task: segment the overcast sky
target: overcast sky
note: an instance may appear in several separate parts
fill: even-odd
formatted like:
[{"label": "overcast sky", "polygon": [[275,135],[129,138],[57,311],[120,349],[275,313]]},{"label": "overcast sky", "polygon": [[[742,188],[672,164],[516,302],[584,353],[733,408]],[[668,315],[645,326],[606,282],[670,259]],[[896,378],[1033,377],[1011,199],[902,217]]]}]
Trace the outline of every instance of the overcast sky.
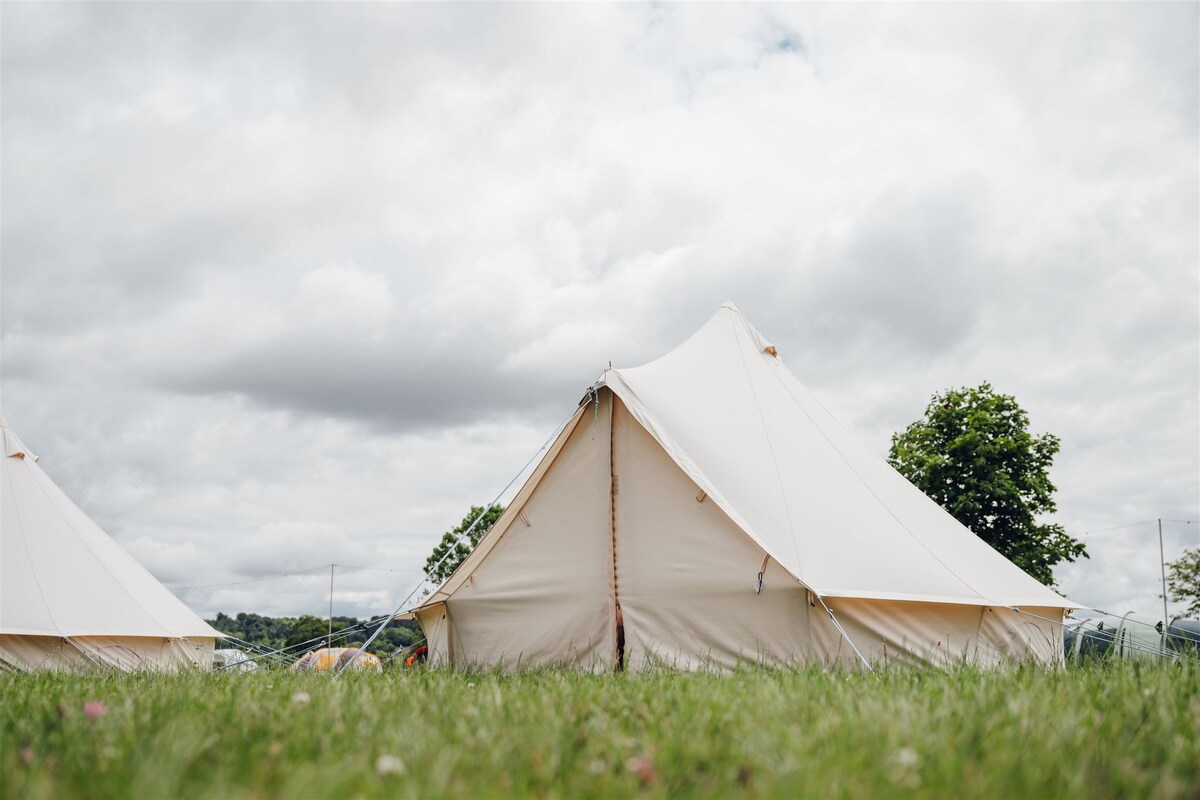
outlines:
[{"label": "overcast sky", "polygon": [[[1151,519],[1200,520],[1200,48],[1197,4],[828,6],[155,4],[2,6],[2,411],[51,476],[117,540],[198,612],[326,613],[329,562],[367,568],[338,570],[334,613],[383,614],[399,601],[442,532],[506,485],[606,365],[637,366],[681,342],[729,298],[779,348],[789,366],[833,413],[880,454],[937,390],[989,380],[1029,410],[1034,431],[1059,434],[1057,521],[1087,541],[1092,559],[1057,571],[1062,590],[1085,605],[1161,617],[1157,531]],[[1200,525],[1165,524],[1167,559],[1200,542]],[[310,576],[255,580],[317,567]]]}]

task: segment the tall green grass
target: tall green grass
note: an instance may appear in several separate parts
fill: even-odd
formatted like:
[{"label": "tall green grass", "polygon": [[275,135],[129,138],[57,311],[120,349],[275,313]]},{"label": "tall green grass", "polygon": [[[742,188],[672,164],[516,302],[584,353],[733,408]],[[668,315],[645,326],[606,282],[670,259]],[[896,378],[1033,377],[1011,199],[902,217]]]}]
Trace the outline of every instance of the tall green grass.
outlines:
[{"label": "tall green grass", "polygon": [[489,797],[736,796],[793,797],[1127,797],[1194,798],[1200,796],[1200,669],[1195,666],[1097,662],[1055,671],[1026,667],[994,672],[889,670],[873,674],[807,669],[791,671],[747,670],[731,675],[667,673],[595,676],[549,671],[509,676],[416,670],[347,675],[334,685],[327,676],[266,670],[252,675],[0,675],[0,794],[4,797]]}]

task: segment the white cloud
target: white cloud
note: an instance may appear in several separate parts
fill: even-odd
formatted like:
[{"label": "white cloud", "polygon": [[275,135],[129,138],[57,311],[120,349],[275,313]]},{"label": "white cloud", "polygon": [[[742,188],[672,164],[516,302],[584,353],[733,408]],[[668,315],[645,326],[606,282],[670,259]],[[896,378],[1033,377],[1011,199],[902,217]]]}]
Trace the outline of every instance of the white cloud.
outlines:
[{"label": "white cloud", "polygon": [[[226,584],[331,560],[401,570],[418,568],[438,535],[506,482],[606,364],[640,364],[681,341],[725,299],[735,300],[832,411],[879,451],[937,389],[989,379],[1029,408],[1035,428],[1061,435],[1059,519],[1076,532],[1159,516],[1193,520],[1200,512],[1200,374],[1197,8],[1186,5],[648,6],[177,5],[5,7],[2,50],[3,410],[66,490],[158,575],[174,585]],[[1063,587],[1084,602],[1154,613],[1158,546],[1152,526],[1094,535],[1091,561],[1060,570]],[[199,611],[320,613],[328,593],[317,576],[185,591]],[[359,571],[347,603],[360,613],[405,590],[406,573]],[[1193,526],[1166,530],[1168,557],[1198,540]]]}]

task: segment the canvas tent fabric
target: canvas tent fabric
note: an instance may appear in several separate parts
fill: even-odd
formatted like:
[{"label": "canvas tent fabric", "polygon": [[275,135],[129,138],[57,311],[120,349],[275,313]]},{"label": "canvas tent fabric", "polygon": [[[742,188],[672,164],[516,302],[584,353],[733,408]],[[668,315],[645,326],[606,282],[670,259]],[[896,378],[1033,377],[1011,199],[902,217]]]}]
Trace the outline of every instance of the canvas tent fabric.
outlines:
[{"label": "canvas tent fabric", "polygon": [[120,670],[170,670],[212,667],[214,642],[223,636],[191,611],[78,508],[41,468],[38,457],[28,450],[10,427],[0,418],[0,551],[0,668],[23,670],[108,668]]},{"label": "canvas tent fabric", "polygon": [[507,510],[457,571],[414,612],[429,638],[432,662],[517,667],[569,663],[596,670],[614,667],[618,634],[624,634],[624,666],[732,667],[739,663],[857,662],[861,659],[943,664],[961,658],[986,665],[1019,658],[1054,664],[1062,659],[1061,621],[1074,604],[1038,583],[957,522],[838,423],[786,369],[779,352],[728,303],[686,343],[644,367],[606,370]]}]

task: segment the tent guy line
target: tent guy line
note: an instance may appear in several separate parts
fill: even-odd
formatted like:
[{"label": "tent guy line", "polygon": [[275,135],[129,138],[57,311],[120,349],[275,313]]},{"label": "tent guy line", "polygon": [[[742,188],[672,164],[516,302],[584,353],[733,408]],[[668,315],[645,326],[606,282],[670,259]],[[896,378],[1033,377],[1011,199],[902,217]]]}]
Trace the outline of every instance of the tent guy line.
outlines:
[{"label": "tent guy line", "polygon": [[[1179,661],[1186,661],[1200,665],[1200,659],[1185,652],[1175,652],[1164,645],[1154,646],[1148,646],[1134,642],[1122,642],[1122,646],[1162,658],[1167,657]],[[1058,625],[1064,629],[1082,624],[1088,620],[1077,620],[1072,623],[1065,620],[1061,622],[1026,611],[1018,607],[1012,607],[1011,611]],[[1126,623],[1133,623],[1152,628],[1162,635],[1165,643],[1166,634],[1148,623],[1125,616],[1120,616],[1093,608],[1085,609],[1103,615],[1119,619]]]},{"label": "tent guy line", "polygon": [[1097,533],[1107,532],[1148,525],[1153,525],[1159,522],[1188,525],[1197,524],[1194,520],[1173,519],[1164,518],[1160,519],[1153,519],[1130,523],[1109,527],[1084,531],[1077,535],[1086,536]]},{"label": "tent guy line", "polygon": [[288,577],[303,576],[330,568],[328,563],[319,566],[303,570],[269,575],[226,583],[185,586],[167,586],[173,590],[182,591],[235,586],[280,579]]},{"label": "tent guy line", "polygon": [[[286,658],[296,654],[290,651],[296,651],[314,645],[319,645],[328,641],[333,642],[340,642],[358,631],[354,628],[348,628],[333,632],[332,638],[323,634],[309,640],[248,658],[239,663],[253,662],[266,658]],[[210,671],[221,671],[228,668],[236,667],[237,663],[214,666]]]},{"label": "tent guy line", "polygon": [[487,504],[467,529],[455,539],[453,544],[433,566],[426,570],[422,580],[417,583],[405,598],[369,638],[364,644],[333,677],[335,681],[344,672],[352,667],[359,654],[365,651],[378,635],[401,613],[416,594],[428,581],[428,574],[436,571],[457,548],[458,544],[471,532],[486,515],[489,509],[496,505],[500,500],[518,480],[542,455],[560,435],[562,431],[579,413],[578,408],[565,418],[539,448],[489,504]]},{"label": "tent guy line", "polygon": [[867,672],[872,672],[873,670],[871,665],[851,639],[837,619],[833,612],[826,603],[823,597],[818,594],[816,596],[818,600],[827,613],[830,619],[841,635],[851,647],[866,669]]}]

